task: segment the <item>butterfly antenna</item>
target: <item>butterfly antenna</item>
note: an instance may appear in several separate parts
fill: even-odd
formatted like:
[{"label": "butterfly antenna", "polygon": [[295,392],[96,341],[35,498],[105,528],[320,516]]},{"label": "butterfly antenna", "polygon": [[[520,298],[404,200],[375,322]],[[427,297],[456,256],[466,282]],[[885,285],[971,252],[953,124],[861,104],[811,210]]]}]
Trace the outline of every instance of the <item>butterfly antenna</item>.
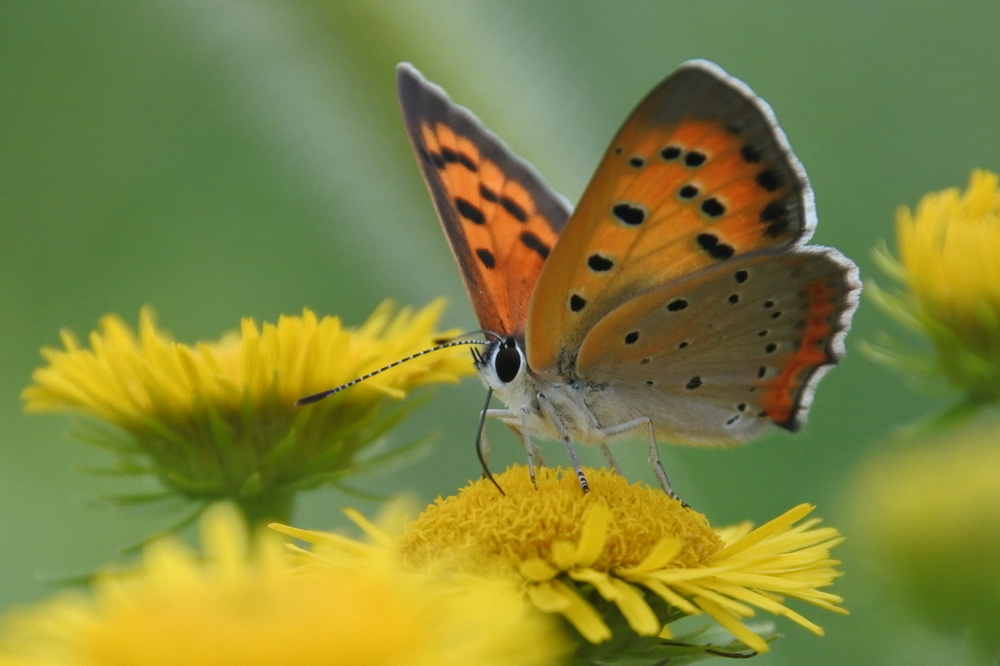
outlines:
[{"label": "butterfly antenna", "polygon": [[[471,336],[481,335],[490,336],[499,339],[503,339],[500,335],[491,331],[483,329],[479,329],[477,330],[469,331],[454,337],[442,337],[434,338],[432,341],[434,345],[444,345],[454,341],[467,338]],[[483,344],[487,344],[485,341]]]},{"label": "butterfly antenna", "polygon": [[487,413],[492,396],[493,389],[488,387],[486,400],[480,416],[475,444],[476,452],[482,468],[484,477],[489,479],[501,494],[505,496],[505,493],[489,469],[483,447],[485,422]]},{"label": "butterfly antenna", "polygon": [[407,362],[427,354],[462,345],[487,345],[488,341],[477,339],[453,339],[446,342],[439,343],[432,347],[407,356],[336,387],[312,394],[296,400],[295,405],[300,406],[312,404],[333,394],[340,392],[372,377]]}]

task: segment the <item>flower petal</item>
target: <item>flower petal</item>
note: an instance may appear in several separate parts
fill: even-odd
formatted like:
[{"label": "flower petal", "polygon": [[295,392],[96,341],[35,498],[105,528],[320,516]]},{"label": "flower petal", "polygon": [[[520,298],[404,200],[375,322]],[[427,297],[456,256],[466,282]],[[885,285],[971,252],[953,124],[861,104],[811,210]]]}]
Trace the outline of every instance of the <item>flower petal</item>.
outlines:
[{"label": "flower petal", "polygon": [[611,638],[611,631],[595,609],[567,585],[557,580],[527,586],[528,595],[534,605],[541,610],[558,613],[565,617],[588,642],[596,644],[601,643]]},{"label": "flower petal", "polygon": [[695,601],[705,612],[747,646],[759,653],[765,653],[770,650],[767,642],[713,602],[704,598],[699,598]]},{"label": "flower petal", "polygon": [[608,537],[608,529],[612,518],[610,510],[604,502],[595,502],[590,505],[585,514],[578,543],[576,548],[575,565],[583,567],[590,567],[601,555]]}]

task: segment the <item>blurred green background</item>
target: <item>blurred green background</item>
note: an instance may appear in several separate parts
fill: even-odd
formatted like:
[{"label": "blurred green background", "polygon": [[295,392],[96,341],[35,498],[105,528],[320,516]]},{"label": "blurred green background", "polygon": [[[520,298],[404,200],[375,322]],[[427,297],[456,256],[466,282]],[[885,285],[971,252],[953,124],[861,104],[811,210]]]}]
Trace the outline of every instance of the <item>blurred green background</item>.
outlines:
[{"label": "blurred green background", "polygon": [[[540,169],[552,186],[575,202],[614,131],[641,96],[686,58],[709,58],[744,80],[771,104],[816,189],[820,223],[814,241],[839,248],[858,262],[865,277],[875,276],[869,252],[879,238],[891,239],[894,209],[929,190],[964,184],[972,167],[1000,168],[999,3],[736,2],[513,2],[164,0],[143,2],[0,2],[0,413],[4,446],[0,450],[0,607],[47,597],[55,580],[122,559],[117,549],[169,524],[182,512],[178,505],[127,512],[92,500],[136,486],[79,472],[108,463],[106,455],[70,440],[65,418],[24,416],[19,394],[40,362],[39,347],[56,344],[63,326],[85,336],[108,311],[134,323],[141,304],[154,306],[162,326],[184,342],[217,337],[247,315],[266,322],[307,307],[359,324],[384,297],[419,305],[445,293],[452,303],[445,324],[469,330],[477,326],[405,138],[394,97],[393,66],[409,59]],[[818,504],[817,514],[848,532],[840,553],[846,574],[835,587],[852,613],[845,617],[799,608],[827,629],[824,639],[782,623],[788,637],[757,664],[949,664],[960,640],[917,625],[863,565],[863,551],[841,523],[853,473],[868,453],[884,446],[895,427],[922,417],[946,400],[921,393],[858,353],[857,343],[881,329],[899,330],[869,303],[861,304],[846,361],[821,384],[807,429],[793,437],[782,433],[736,451],[704,451],[662,446],[665,463],[681,496],[718,524],[745,519],[764,521],[803,500]],[[355,481],[359,488],[384,494],[407,488],[427,502],[478,474],[471,440],[483,394],[471,379],[438,391],[400,436],[439,431],[433,451],[414,465]],[[340,506],[358,501],[325,489],[303,499],[295,522],[304,528],[341,526]],[[617,447],[627,476],[652,481],[641,445]],[[494,427],[495,465],[520,460],[519,446]]]}]

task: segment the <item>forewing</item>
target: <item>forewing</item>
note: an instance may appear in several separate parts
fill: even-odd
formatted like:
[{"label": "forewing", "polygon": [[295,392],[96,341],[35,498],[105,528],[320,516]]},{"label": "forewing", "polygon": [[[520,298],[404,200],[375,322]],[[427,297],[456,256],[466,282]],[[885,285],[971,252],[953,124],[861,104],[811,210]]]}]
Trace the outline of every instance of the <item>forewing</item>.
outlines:
[{"label": "forewing", "polygon": [[564,373],[572,369],[576,352],[588,331],[613,308],[641,293],[711,266],[760,250],[785,248],[807,240],[815,223],[812,194],[803,169],[791,151],[767,104],[746,86],[710,63],[692,60],[670,75],[639,104],[611,143],[541,275],[528,317],[528,361],[532,368],[555,368]]},{"label": "forewing", "polygon": [[441,88],[427,81],[415,68],[404,62],[397,67],[397,90],[406,130],[482,328],[503,335],[523,333],[529,300],[544,262],[566,222],[570,209],[564,199],[550,189],[531,166],[516,156],[468,110],[452,102]]}]

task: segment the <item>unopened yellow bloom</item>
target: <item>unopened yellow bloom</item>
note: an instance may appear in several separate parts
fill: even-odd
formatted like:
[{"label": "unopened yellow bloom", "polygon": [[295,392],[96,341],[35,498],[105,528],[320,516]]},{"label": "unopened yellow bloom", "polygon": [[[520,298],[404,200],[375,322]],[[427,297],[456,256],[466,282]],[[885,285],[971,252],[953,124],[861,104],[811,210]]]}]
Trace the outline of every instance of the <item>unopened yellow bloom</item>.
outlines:
[{"label": "unopened yellow bloom", "polygon": [[[907,284],[929,314],[940,319],[942,323],[971,335],[978,335],[983,324],[989,326],[988,335],[995,336],[1000,318],[1000,175],[977,169],[971,175],[967,189],[963,192],[956,187],[925,195],[912,213],[905,205],[898,210],[896,223],[897,245]],[[993,338],[994,342],[1000,350],[1000,343]]]},{"label": "unopened yellow bloom", "polygon": [[[117,426],[118,439],[107,444],[118,451],[124,468],[146,467],[172,491],[200,500],[235,499],[251,514],[268,518],[288,518],[282,506],[294,491],[346,473],[364,461],[360,453],[394,415],[384,413],[387,403],[420,386],[458,378],[473,371],[465,350],[450,349],[415,359],[312,406],[295,407],[295,399],[337,385],[431,345],[434,338],[455,333],[434,330],[444,302],[439,301],[422,310],[396,309],[384,302],[361,328],[348,329],[335,317],[319,318],[307,309],[300,317],[282,316],[277,323],[260,326],[246,318],[239,333],[191,346],[179,343],[159,329],[149,308],[141,311],[138,334],[116,316],[105,316],[86,349],[69,331],[62,334],[64,349],[43,349],[47,364],[33,372],[33,384],[22,393],[29,411],[62,411],[85,415]],[[111,432],[106,427],[99,436],[105,441]]]},{"label": "unopened yellow bloom", "polygon": [[936,362],[928,363],[919,355],[901,353],[888,344],[873,349],[875,355],[911,369],[942,374],[963,393],[969,403],[996,402],[1000,397],[1000,175],[982,170],[974,170],[965,191],[953,188],[925,195],[914,211],[904,206],[897,211],[896,227],[899,264],[884,251],[875,255],[887,272],[901,280],[909,291],[897,297],[875,289],[871,293],[890,314],[927,334],[936,348]]}]

